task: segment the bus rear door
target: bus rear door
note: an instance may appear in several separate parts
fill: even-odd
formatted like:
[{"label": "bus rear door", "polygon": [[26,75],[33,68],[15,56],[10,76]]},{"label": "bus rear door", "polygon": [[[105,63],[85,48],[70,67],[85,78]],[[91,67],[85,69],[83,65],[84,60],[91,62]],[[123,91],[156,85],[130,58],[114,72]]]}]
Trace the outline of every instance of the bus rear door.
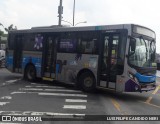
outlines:
[{"label": "bus rear door", "polygon": [[56,38],[47,36],[45,44],[45,48],[43,54],[43,79],[46,80],[53,81],[56,77],[56,55],[57,51],[56,48],[57,40]]}]

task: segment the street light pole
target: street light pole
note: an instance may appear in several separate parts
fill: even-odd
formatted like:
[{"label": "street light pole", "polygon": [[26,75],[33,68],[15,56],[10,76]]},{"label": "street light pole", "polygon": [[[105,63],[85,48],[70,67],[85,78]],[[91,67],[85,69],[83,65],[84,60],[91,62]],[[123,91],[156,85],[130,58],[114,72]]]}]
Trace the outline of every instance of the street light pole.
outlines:
[{"label": "street light pole", "polygon": [[83,23],[87,23],[87,21],[82,21],[84,22],[79,22],[74,25],[77,26],[79,24]]},{"label": "street light pole", "polygon": [[75,0],[74,0],[73,9],[73,25],[74,27],[75,19]]},{"label": "street light pole", "polygon": [[63,11],[62,0],[60,0],[60,4],[58,8],[58,12],[59,16],[57,17],[59,17],[59,21],[58,25],[61,26],[62,18]]},{"label": "street light pole", "polygon": [[67,23],[71,25],[72,26],[74,25],[72,23],[68,21],[62,20],[62,21]]}]

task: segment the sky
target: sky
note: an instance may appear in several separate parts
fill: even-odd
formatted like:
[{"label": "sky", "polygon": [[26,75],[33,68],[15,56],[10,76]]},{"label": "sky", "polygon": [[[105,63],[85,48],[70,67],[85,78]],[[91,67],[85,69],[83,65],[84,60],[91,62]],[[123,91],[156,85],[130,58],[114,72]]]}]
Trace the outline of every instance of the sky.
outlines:
[{"label": "sky", "polygon": [[[131,24],[129,23],[138,24],[150,28],[156,32],[157,40],[157,53],[160,53],[160,13],[159,15],[160,9],[160,0],[75,0],[76,5],[75,8],[75,24],[82,22],[87,21],[87,23],[81,23],[76,26],[85,26],[100,25],[123,24]],[[0,22],[6,27],[12,24],[19,29],[24,29],[39,26],[43,26],[58,25],[58,8],[60,0],[0,0]],[[71,23],[73,22],[73,4],[74,0],[63,0],[63,20],[67,21]],[[68,25],[70,23],[62,22],[62,24]],[[0,30],[3,30],[3,27],[1,25]]]}]

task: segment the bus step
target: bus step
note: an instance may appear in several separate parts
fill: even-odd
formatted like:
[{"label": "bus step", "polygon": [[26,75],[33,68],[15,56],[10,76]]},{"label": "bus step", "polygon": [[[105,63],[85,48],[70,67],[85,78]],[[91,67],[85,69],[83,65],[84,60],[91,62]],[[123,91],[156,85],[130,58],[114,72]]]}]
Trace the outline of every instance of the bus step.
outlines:
[{"label": "bus step", "polygon": [[54,79],[52,78],[44,77],[41,79],[48,81],[54,81]]}]

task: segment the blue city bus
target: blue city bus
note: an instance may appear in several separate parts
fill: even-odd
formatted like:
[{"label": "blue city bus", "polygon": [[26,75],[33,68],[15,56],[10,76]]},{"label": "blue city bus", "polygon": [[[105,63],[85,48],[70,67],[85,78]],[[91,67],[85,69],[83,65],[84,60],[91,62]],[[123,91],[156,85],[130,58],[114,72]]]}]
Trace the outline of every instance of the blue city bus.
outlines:
[{"label": "blue city bus", "polygon": [[89,92],[95,90],[96,88],[101,89],[111,90],[117,92],[138,92],[154,90],[156,87],[156,71],[157,67],[155,58],[156,50],[156,37],[155,32],[148,28],[142,26],[131,24],[121,24],[119,25],[88,26],[84,27],[67,27],[59,26],[41,27],[33,28],[25,30],[10,30],[8,38],[8,45],[6,51],[6,68],[12,72],[16,73],[20,73],[24,75],[24,79],[30,81],[34,81],[38,78],[45,80],[62,82],[74,84],[83,90]]}]

